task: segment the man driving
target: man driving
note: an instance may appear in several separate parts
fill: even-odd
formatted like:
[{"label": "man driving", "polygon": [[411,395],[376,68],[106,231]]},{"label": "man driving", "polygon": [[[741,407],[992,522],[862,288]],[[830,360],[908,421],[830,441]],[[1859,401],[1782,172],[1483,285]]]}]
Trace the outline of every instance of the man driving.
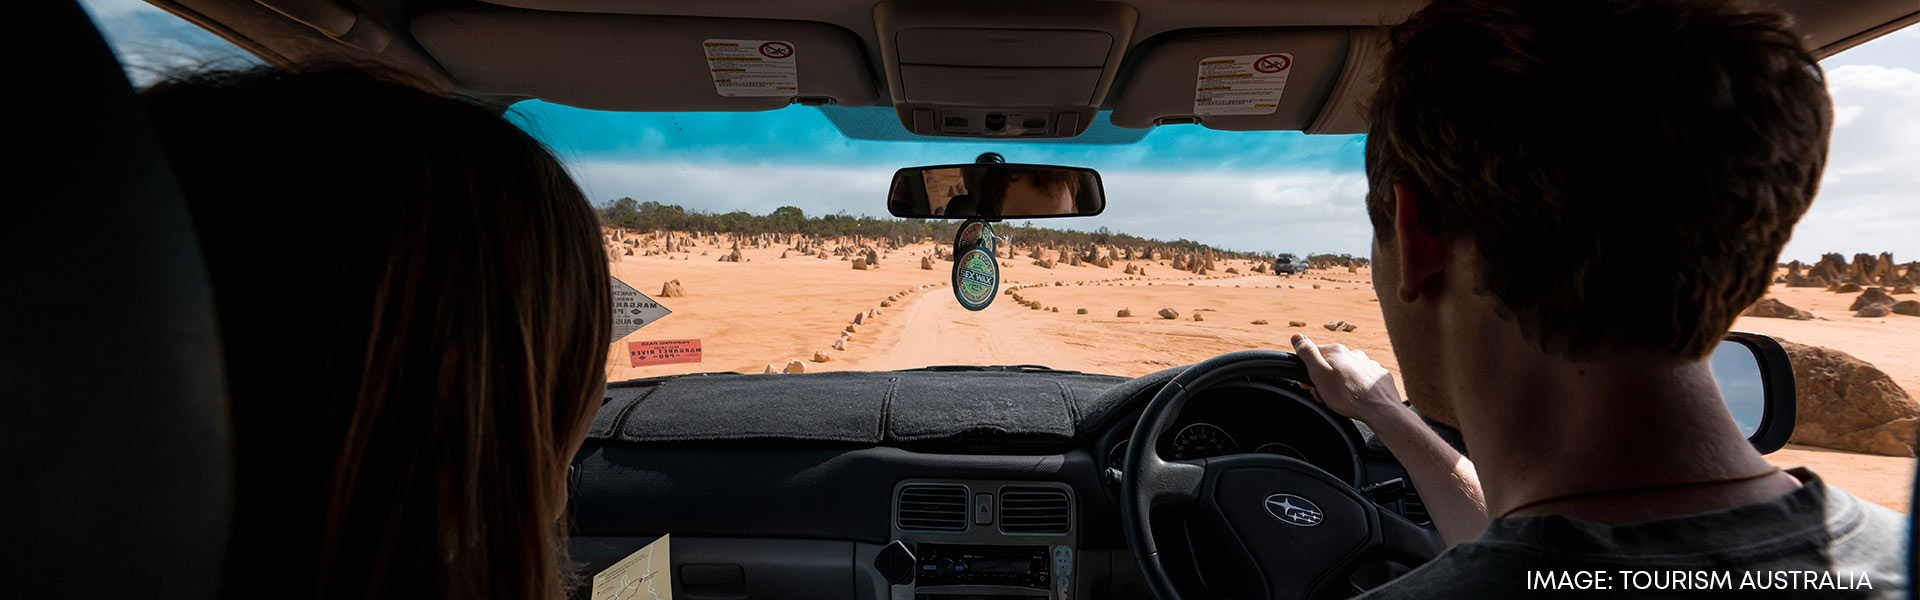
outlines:
[{"label": "man driving", "polygon": [[[1765,294],[1782,247],[1816,192],[1828,148],[1832,112],[1820,69],[1784,16],[1730,1],[1463,0],[1435,2],[1392,30],[1367,135],[1368,212],[1374,227],[1372,278],[1413,408],[1404,405],[1392,377],[1364,353],[1295,336],[1292,342],[1312,374],[1316,395],[1333,410],[1368,423],[1406,467],[1451,550],[1367,597],[1500,597],[1547,591],[1528,573],[1585,572],[1637,596],[1785,590],[1795,596],[1903,597],[1909,519],[1825,484],[1811,470],[1774,468],[1753,449],[1723,404],[1706,360],[1741,311]],[[1635,591],[1623,579],[1635,572],[1729,574],[1731,584]],[[1457,425],[1471,462],[1437,436],[1421,417]],[[1849,588],[1805,587],[1803,573],[1825,574]],[[1758,575],[1768,588],[1738,587]]]}]

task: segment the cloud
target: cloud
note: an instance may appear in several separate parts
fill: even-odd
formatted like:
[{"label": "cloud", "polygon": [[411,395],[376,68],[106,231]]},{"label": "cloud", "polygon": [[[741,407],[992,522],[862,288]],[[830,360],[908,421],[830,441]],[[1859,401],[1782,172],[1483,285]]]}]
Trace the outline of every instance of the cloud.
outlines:
[{"label": "cloud", "polygon": [[[1166,240],[1191,239],[1222,247],[1247,251],[1367,253],[1371,232],[1361,203],[1367,186],[1363,174],[1347,172],[1286,173],[1266,175],[1250,173],[1128,170],[1103,174],[1109,202],[1105,213],[1096,217],[1033,221],[1037,225],[1086,231],[1102,227],[1139,236]],[[889,168],[754,165],[694,162],[577,161],[568,166],[590,199],[600,204],[624,195],[718,213],[740,210],[762,215],[784,205],[797,205],[809,214],[885,214],[885,195],[894,170]]]},{"label": "cloud", "polygon": [[175,73],[197,70],[246,67],[261,64],[259,60],[222,39],[179,18],[138,0],[83,0],[82,5],[91,15],[135,86],[144,87]]},{"label": "cloud", "polygon": [[[1915,68],[1865,64],[1828,65],[1828,86],[1835,108],[1835,124],[1829,148],[1829,158],[1818,196],[1797,228],[1782,258],[1811,261],[1823,253],[1892,252],[1898,260],[1920,260],[1920,237],[1911,232],[1920,231],[1920,207],[1915,190],[1920,190],[1920,71],[1920,61],[1908,56],[1906,62]],[[1836,57],[1868,49],[1889,39],[1882,38]],[[1914,38],[1913,27],[1900,33]]]}]

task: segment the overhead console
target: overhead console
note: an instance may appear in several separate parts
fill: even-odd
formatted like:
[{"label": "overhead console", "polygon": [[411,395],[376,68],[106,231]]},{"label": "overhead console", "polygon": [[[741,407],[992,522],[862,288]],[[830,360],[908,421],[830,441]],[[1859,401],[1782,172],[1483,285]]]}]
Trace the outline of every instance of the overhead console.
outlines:
[{"label": "overhead console", "polygon": [[1056,138],[1077,136],[1087,129],[1113,81],[1136,24],[1134,8],[1112,2],[1020,2],[1001,0],[966,3],[944,3],[892,0],[875,6],[874,15],[888,85],[900,123],[913,133],[931,136],[1006,138]]}]

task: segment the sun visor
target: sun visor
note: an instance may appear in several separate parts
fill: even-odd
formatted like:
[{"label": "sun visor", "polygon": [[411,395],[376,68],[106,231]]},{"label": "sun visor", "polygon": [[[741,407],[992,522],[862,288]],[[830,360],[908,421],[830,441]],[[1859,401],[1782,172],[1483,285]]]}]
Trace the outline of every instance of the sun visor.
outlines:
[{"label": "sun visor", "polygon": [[793,103],[868,106],[877,101],[874,79],[855,36],[841,28],[818,22],[742,19],[571,13],[495,8],[476,8],[427,13],[412,18],[412,35],[466,91],[479,94],[529,97],[586,109],[626,111],[751,111],[779,109]]},{"label": "sun visor", "polygon": [[1371,28],[1295,28],[1195,33],[1170,33],[1147,41],[1130,64],[1132,71],[1121,83],[1113,101],[1112,123],[1120,127],[1143,128],[1161,124],[1196,123],[1210,129],[1235,131],[1290,130],[1333,134],[1364,133],[1365,123],[1360,100],[1371,93],[1378,55]]}]

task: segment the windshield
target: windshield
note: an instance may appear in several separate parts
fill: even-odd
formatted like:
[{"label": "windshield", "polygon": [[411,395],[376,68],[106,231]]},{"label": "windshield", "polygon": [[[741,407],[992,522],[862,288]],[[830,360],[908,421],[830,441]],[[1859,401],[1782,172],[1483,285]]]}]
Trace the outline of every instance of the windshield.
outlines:
[{"label": "windshield", "polygon": [[[1363,323],[1350,336],[1386,341],[1367,287],[1368,226],[1359,200],[1365,191],[1360,136],[1310,136],[1295,132],[1220,132],[1189,126],[1135,132],[1131,144],[863,140],[846,137],[820,108],[798,107],[756,113],[613,113],[528,101],[513,106],[511,118],[559,151],[590,198],[600,205],[614,254],[613,273],[674,312],[629,339],[699,340],[702,362],[635,365],[623,345],[610,368],[613,380],[681,372],[785,370],[796,359],[806,371],[895,369],[940,365],[1031,365],[1136,376],[1231,350],[1283,346],[1288,320]],[[952,243],[961,221],[896,219],[887,216],[885,199],[895,170],[910,166],[972,162],[987,151],[1012,162],[1090,167],[1100,172],[1107,200],[1105,213],[1090,217],[1006,221],[995,225],[1001,293],[984,311],[966,311],[953,297]],[[1275,260],[1282,256],[1317,257],[1335,268],[1306,278],[1274,275]],[[676,280],[680,291],[659,297]],[[836,110],[893,112],[890,108]]]}]

